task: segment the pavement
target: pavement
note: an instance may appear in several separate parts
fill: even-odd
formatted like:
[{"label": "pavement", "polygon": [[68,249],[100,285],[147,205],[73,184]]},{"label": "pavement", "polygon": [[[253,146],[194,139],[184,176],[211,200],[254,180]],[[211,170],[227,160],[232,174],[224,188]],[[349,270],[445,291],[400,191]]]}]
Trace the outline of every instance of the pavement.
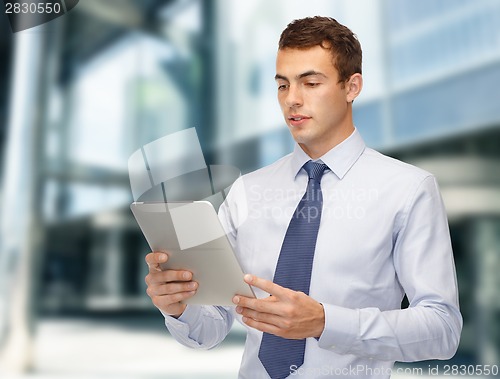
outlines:
[{"label": "pavement", "polygon": [[[146,316],[84,318],[80,317],[62,318],[46,318],[39,321],[34,346],[33,371],[21,375],[1,374],[2,379],[164,379],[235,379],[239,369],[245,337],[245,330],[239,325],[235,326],[226,339],[219,347],[208,351],[189,349],[178,344],[168,333],[164,326],[162,317],[160,313]],[[439,376],[431,372],[429,367],[423,366],[421,370],[415,367],[405,367],[403,371],[393,374],[392,379],[434,379]],[[467,379],[473,376],[441,376],[451,379]]]},{"label": "pavement", "polygon": [[243,351],[244,331],[232,331],[227,340],[217,348],[207,351],[189,349],[177,343],[169,334],[163,323],[163,318],[159,312],[156,316],[143,317],[92,319],[83,318],[53,319],[45,319],[38,322],[37,333],[34,344],[34,362],[32,371],[21,375],[2,373],[0,377],[4,379],[159,379],[236,379]]}]

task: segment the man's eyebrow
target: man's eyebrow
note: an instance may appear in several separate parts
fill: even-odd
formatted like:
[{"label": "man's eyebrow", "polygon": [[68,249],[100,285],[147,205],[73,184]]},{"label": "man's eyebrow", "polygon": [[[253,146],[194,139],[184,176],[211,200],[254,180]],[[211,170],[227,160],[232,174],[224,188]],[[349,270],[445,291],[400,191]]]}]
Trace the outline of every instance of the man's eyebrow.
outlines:
[{"label": "man's eyebrow", "polygon": [[279,74],[276,74],[275,76],[275,80],[282,80],[289,81],[287,77],[284,76]]},{"label": "man's eyebrow", "polygon": [[296,76],[298,77],[296,78],[300,79],[309,76],[321,76],[325,78],[326,78],[326,75],[320,72],[314,70],[310,70]]},{"label": "man's eyebrow", "polygon": [[[326,78],[326,75],[320,72],[313,70],[309,70],[296,76],[296,79],[301,79],[305,77],[312,76],[321,76],[325,78]],[[275,80],[282,80],[289,81],[289,79],[287,77],[280,74],[276,74],[275,76]]]}]

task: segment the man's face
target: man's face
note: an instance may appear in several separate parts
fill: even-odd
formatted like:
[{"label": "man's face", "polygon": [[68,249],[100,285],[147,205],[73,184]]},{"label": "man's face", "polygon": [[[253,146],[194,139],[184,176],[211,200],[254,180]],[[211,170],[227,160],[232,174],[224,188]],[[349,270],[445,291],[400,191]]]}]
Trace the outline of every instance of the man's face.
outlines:
[{"label": "man's face", "polygon": [[276,80],[278,87],[278,99],[286,122],[293,137],[312,158],[317,158],[318,153],[321,155],[350,135],[353,129],[350,103],[353,99],[347,83],[344,87],[338,81],[338,73],[333,64],[331,52],[319,46],[307,49],[284,49],[278,51],[276,67]]}]

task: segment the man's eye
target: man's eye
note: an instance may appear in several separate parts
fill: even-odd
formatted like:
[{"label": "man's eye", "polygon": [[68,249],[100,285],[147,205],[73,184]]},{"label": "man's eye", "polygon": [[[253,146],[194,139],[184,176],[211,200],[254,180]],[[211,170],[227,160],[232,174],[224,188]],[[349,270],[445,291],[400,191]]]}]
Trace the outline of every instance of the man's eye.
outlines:
[{"label": "man's eye", "polygon": [[306,86],[311,87],[315,87],[319,86],[320,83],[314,82],[308,82],[307,81]]},{"label": "man's eye", "polygon": [[278,91],[283,91],[287,89],[288,87],[288,85],[284,84],[280,84],[282,85],[278,85]]}]

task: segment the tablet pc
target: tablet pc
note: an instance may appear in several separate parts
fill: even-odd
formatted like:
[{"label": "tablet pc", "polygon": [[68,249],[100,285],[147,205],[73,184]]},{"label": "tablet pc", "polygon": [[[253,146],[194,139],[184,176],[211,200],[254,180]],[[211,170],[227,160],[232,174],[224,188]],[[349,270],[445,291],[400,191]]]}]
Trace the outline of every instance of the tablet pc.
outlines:
[{"label": "tablet pc", "polygon": [[232,300],[233,296],[237,294],[249,297],[255,297],[251,287],[243,281],[244,274],[238,262],[212,204],[207,201],[195,201],[193,202],[177,202],[147,203],[135,202],[131,204],[131,209],[152,251],[165,251],[169,257],[168,261],[160,267],[163,269],[188,270],[193,273],[193,280],[199,283],[196,295],[182,302],[186,304],[233,305]]}]

